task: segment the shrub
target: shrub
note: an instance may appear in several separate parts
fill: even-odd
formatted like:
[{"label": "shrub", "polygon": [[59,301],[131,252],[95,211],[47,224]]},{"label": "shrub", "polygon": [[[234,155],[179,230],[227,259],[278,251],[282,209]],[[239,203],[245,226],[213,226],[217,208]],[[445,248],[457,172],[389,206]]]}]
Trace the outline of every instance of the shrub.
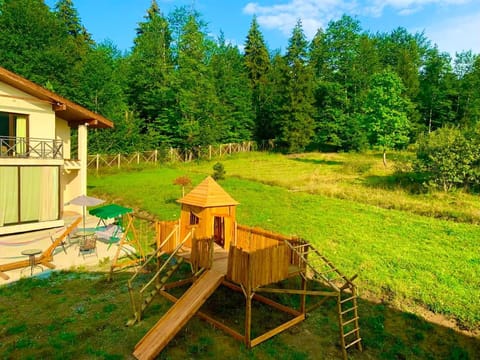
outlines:
[{"label": "shrub", "polygon": [[213,167],[214,172],[212,176],[214,180],[219,181],[217,180],[221,180],[225,178],[225,172],[223,163],[217,162]]},{"label": "shrub", "polygon": [[439,187],[446,191],[456,188],[462,187],[466,189],[477,188],[480,184],[480,135],[478,130],[462,131],[458,129],[445,127],[437,130],[427,135],[421,136],[418,142],[417,158],[415,162],[415,170],[422,174],[425,181],[432,185]]}]

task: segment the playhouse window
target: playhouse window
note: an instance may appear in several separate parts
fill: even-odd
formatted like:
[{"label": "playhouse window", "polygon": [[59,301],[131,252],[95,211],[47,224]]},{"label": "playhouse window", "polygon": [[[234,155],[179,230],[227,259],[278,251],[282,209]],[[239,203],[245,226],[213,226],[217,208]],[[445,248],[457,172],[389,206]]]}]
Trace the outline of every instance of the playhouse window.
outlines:
[{"label": "playhouse window", "polygon": [[199,223],[199,217],[197,216],[192,212],[190,212],[190,225],[198,225]]}]

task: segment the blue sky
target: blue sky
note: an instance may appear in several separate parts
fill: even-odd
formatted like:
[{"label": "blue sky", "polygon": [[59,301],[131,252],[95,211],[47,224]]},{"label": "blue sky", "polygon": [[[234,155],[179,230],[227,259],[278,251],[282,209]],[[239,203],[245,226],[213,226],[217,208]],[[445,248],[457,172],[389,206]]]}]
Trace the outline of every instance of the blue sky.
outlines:
[{"label": "blue sky", "polygon": [[[165,15],[177,6],[186,5],[193,6],[202,14],[211,35],[218,36],[222,29],[227,40],[242,47],[244,43],[253,15],[256,14],[264,37],[270,49],[285,49],[292,29],[298,19],[302,20],[304,31],[309,41],[319,27],[326,28],[329,21],[338,19],[344,13],[358,18],[363,29],[372,32],[388,32],[400,26],[405,28],[411,33],[424,31],[428,39],[437,44],[441,51],[446,51],[453,55],[463,50],[471,50],[475,53],[480,54],[480,0],[259,0],[253,1],[233,0],[157,0],[160,8]],[[98,43],[109,38],[121,50],[128,50],[132,47],[137,25],[142,20],[152,0],[73,0],[83,23]],[[52,6],[57,0],[47,0],[46,3]]]}]

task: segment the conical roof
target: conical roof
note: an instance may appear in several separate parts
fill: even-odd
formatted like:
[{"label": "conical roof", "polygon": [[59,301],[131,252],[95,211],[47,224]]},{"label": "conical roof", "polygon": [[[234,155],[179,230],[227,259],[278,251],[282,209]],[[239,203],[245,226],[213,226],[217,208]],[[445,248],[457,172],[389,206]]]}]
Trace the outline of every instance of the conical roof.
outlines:
[{"label": "conical roof", "polygon": [[239,203],[232,198],[212,177],[209,176],[204,180],[190,192],[182,198],[178,200],[179,203],[196,206],[204,208],[211,207],[227,206],[232,205],[238,205]]}]

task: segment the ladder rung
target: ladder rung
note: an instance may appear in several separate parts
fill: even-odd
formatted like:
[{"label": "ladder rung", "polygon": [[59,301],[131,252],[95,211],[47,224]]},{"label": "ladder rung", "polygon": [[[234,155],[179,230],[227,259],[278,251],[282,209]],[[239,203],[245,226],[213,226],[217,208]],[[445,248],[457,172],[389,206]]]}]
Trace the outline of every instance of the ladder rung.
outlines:
[{"label": "ladder rung", "polygon": [[343,315],[357,309],[357,306],[355,306],[353,307],[348,309],[342,312],[341,311],[341,315]]},{"label": "ladder rung", "polygon": [[358,343],[363,339],[359,338],[357,339],[345,346],[345,349],[347,349],[352,346]]},{"label": "ladder rung", "polygon": [[359,319],[358,315],[357,317],[355,317],[343,323],[342,322],[342,326],[345,326]]},{"label": "ladder rung", "polygon": [[330,269],[325,271],[319,272],[317,272],[321,275],[327,274],[333,272],[334,272],[337,270],[335,269]]},{"label": "ladder rung", "polygon": [[343,335],[344,337],[345,338],[354,333],[360,330],[358,329],[360,328],[356,328]]},{"label": "ladder rung", "polygon": [[349,301],[356,299],[356,298],[355,294],[354,296],[352,296],[348,298],[341,300],[340,303],[342,304]]}]

